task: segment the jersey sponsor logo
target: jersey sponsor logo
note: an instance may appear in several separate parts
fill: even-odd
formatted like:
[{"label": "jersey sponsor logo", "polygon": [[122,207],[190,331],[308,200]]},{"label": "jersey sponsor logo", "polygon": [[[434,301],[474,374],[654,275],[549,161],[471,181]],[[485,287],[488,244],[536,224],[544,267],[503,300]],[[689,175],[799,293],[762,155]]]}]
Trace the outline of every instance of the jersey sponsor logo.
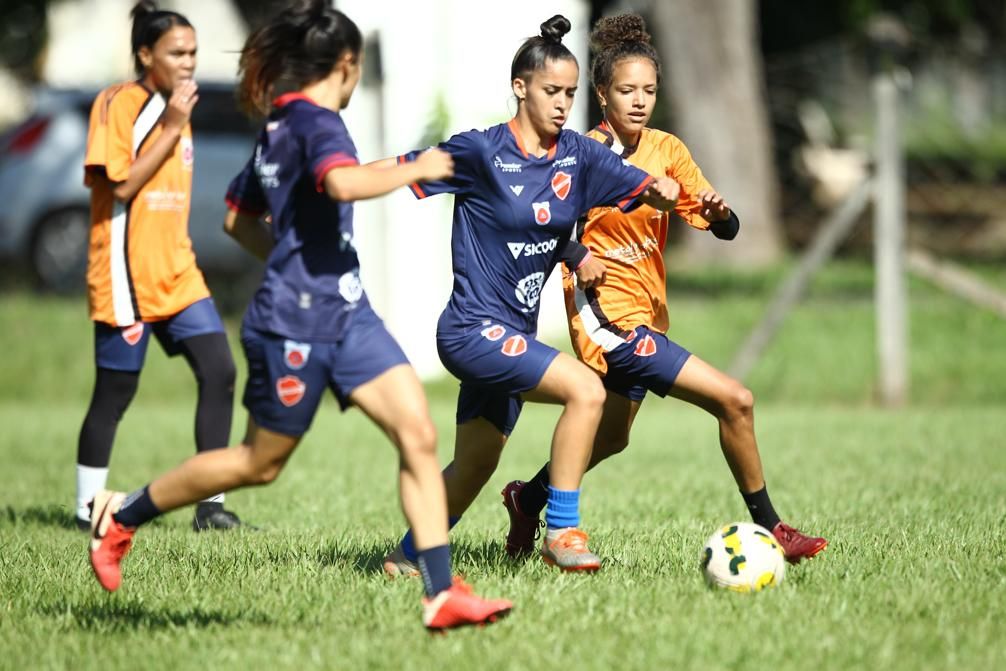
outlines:
[{"label": "jersey sponsor logo", "polygon": [[262,187],[266,189],[274,189],[280,187],[280,181],[278,175],[280,167],[279,163],[268,163],[263,160],[261,146],[257,146],[255,151],[254,168]]},{"label": "jersey sponsor logo", "polygon": [[515,289],[515,294],[520,303],[526,306],[527,309],[532,309],[537,305],[544,282],[545,276],[543,272],[537,272],[529,275],[520,280]]},{"label": "jersey sponsor logo", "polygon": [[299,370],[305,366],[310,355],[311,345],[306,343],[300,343],[290,340],[285,340],[284,345],[284,359],[287,366],[294,370]]},{"label": "jersey sponsor logo", "polygon": [[569,167],[577,164],[576,156],[574,155],[555,160],[552,165],[553,168],[558,168]]},{"label": "jersey sponsor logo", "polygon": [[565,172],[559,171],[552,177],[551,184],[553,191],[560,200],[565,200],[571,190],[572,180],[572,176]]},{"label": "jersey sponsor logo", "polygon": [[191,138],[182,136],[179,143],[181,150],[181,157],[183,166],[187,169],[191,169],[194,162],[194,146]]},{"label": "jersey sponsor logo", "polygon": [[352,271],[344,274],[339,278],[339,291],[341,295],[347,302],[352,303],[359,301],[363,294],[363,288],[359,277],[358,268]]},{"label": "jersey sponsor logo", "polygon": [[550,207],[550,203],[548,201],[544,202],[532,203],[535,220],[538,225],[547,225],[551,220]]},{"label": "jersey sponsor logo", "polygon": [[516,259],[522,255],[527,257],[553,252],[557,245],[558,238],[551,238],[551,239],[535,243],[512,242],[508,242],[507,245],[512,256]]},{"label": "jersey sponsor logo", "polygon": [[491,325],[481,331],[481,335],[487,339],[493,342],[497,341],[502,338],[506,331],[504,327],[500,325]]},{"label": "jersey sponsor logo", "polygon": [[302,399],[306,390],[306,385],[299,377],[292,375],[287,375],[278,379],[276,383],[276,392],[279,399],[282,404],[287,407],[291,407],[299,403]]},{"label": "jersey sponsor logo", "polygon": [[514,195],[519,197],[525,187],[522,185],[509,185],[510,190],[514,193]]},{"label": "jersey sponsor logo", "polygon": [[518,163],[505,163],[497,154],[494,158],[494,166],[505,173],[520,173],[522,169],[522,164]]},{"label": "jersey sponsor logo", "polygon": [[339,244],[340,253],[348,251],[356,252],[355,243],[355,236],[347,232],[342,232]]},{"label": "jersey sponsor logo", "polygon": [[135,346],[140,340],[143,334],[144,328],[144,322],[137,322],[132,325],[121,329],[120,333],[125,342],[131,346]]},{"label": "jersey sponsor logo", "polygon": [[634,352],[636,356],[643,357],[653,356],[657,351],[656,343],[651,335],[647,335],[637,343]]},{"label": "jersey sponsor logo", "polygon": [[659,252],[659,245],[657,240],[650,236],[646,236],[639,242],[632,242],[626,245],[610,249],[604,251],[605,258],[614,259],[626,263],[633,264],[649,258],[655,253]]},{"label": "jersey sponsor logo", "polygon": [[524,354],[527,350],[527,343],[525,338],[518,334],[510,337],[504,342],[501,348],[501,352],[505,355],[511,357],[516,357]]}]

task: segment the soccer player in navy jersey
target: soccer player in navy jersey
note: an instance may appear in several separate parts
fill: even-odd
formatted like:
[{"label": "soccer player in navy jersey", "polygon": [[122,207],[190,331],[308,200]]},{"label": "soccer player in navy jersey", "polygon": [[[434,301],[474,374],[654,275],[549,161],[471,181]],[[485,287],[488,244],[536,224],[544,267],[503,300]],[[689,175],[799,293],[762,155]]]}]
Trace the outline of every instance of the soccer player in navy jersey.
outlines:
[{"label": "soccer player in navy jersey", "polygon": [[[129,495],[104,491],[96,497],[90,556],[95,575],[104,588],[113,592],[121,582],[120,563],[130,548],[137,527],[170,510],[199,501],[208,494],[274,481],[309,426],[326,388],[333,391],[343,408],[358,405],[392,440],[400,454],[401,504],[416,537],[425,590],[423,623],[432,630],[494,621],[512,608],[508,600],[483,600],[451,575],[445,495],[435,449],[435,432],[419,380],[400,348],[371,307],[360,282],[359,264],[353,241],[353,201],[378,196],[407,184],[452,177],[452,161],[448,153],[434,149],[403,165],[359,165],[354,145],[338,112],[347,105],[360,76],[362,36],[354,23],[325,0],[302,0],[283,10],[249,38],[242,52],[240,96],[246,109],[269,115],[250,161],[230,185],[225,228],[246,248],[266,261],[265,276],[245,315],[241,336],[250,374],[243,399],[250,415],[245,440],[231,448],[202,453]],[[272,223],[266,225],[260,217],[269,211]]]},{"label": "soccer player in navy jersey", "polygon": [[[454,176],[449,179],[411,185],[417,198],[445,192],[455,194],[452,240],[454,290],[438,324],[437,343],[442,362],[460,381],[454,461],[444,470],[450,523],[455,523],[491,476],[525,400],[564,405],[552,439],[546,536],[540,553],[546,562],[568,571],[597,571],[601,560],[587,548],[587,536],[579,528],[579,490],[606,396],[597,376],[586,366],[536,339],[539,299],[543,284],[560,258],[578,217],[593,205],[612,205],[628,211],[640,200],[665,211],[674,207],[678,185],[666,178],[656,179],[627,163],[595,141],[563,128],[573,101],[579,74],[575,57],[560,41],[571,25],[562,15],[542,23],[541,35],[526,40],[512,60],[511,79],[518,110],[512,121],[484,130],[459,133],[439,146],[454,159]],[[416,573],[417,545],[412,529],[384,560],[385,571],[392,575]],[[590,268],[589,258],[569,259],[584,272]],[[414,151],[398,159],[405,165],[423,155]]]}]

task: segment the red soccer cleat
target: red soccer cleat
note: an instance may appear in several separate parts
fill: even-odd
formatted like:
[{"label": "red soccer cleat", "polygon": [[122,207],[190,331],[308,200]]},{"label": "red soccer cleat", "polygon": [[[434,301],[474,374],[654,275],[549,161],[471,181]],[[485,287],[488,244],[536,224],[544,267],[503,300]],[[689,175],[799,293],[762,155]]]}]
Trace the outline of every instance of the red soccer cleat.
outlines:
[{"label": "red soccer cleat", "polygon": [[502,491],[503,504],[509,514],[510,528],[507,535],[505,547],[508,556],[515,559],[530,556],[535,552],[535,541],[540,538],[540,528],[544,527],[544,522],[537,517],[526,516],[520,509],[517,498],[522,490],[528,483],[516,480],[507,484]]},{"label": "red soccer cleat", "polygon": [[796,529],[780,521],[772,530],[772,534],[782,547],[787,561],[794,564],[805,558],[809,560],[827,548],[828,542],[825,538],[808,536]]},{"label": "red soccer cleat", "polygon": [[115,591],[121,584],[121,561],[131,548],[132,540],[135,530],[124,527],[113,519],[113,514],[118,511],[125,498],[123,493],[103,490],[95,497],[91,521],[92,537],[90,545],[90,561],[98,582],[108,591]]},{"label": "red soccer cleat", "polygon": [[512,602],[504,599],[486,600],[474,594],[469,586],[456,576],[451,587],[441,592],[432,598],[423,597],[423,622],[427,629],[437,631],[469,625],[482,625],[492,623],[509,613],[512,608]]}]

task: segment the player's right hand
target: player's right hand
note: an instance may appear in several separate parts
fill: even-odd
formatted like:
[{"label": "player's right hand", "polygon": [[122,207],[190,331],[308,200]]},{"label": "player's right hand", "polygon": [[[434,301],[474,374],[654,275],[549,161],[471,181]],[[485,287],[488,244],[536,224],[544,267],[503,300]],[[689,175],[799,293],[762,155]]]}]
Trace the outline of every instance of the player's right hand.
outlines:
[{"label": "player's right hand", "polygon": [[422,174],[421,181],[437,181],[451,178],[454,174],[454,162],[452,156],[448,153],[438,148],[431,148],[418,156],[416,162],[420,169]]},{"label": "player's right hand", "polygon": [[176,130],[181,130],[189,121],[193,109],[198,100],[198,86],[194,80],[186,80],[176,87],[168,101],[163,117],[165,127],[170,127]]},{"label": "player's right hand", "polygon": [[577,285],[584,290],[598,287],[604,283],[606,279],[606,267],[604,263],[592,255],[575,271]]}]

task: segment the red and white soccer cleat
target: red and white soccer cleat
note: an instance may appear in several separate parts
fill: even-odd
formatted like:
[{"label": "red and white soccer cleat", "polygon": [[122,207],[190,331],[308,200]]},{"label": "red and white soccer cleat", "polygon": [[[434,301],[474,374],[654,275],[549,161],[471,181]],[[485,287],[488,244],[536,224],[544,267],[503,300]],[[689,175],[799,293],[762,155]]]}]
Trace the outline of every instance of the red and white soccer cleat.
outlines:
[{"label": "red and white soccer cleat", "polygon": [[135,529],[125,528],[111,517],[119,510],[125,498],[125,494],[102,489],[95,497],[91,517],[90,561],[98,582],[108,591],[115,591],[121,583],[121,574],[120,565],[123,558],[130,550]]},{"label": "red and white soccer cleat", "polygon": [[825,538],[808,536],[796,529],[780,521],[772,530],[772,534],[782,547],[787,561],[795,564],[805,558],[809,560],[824,550],[829,543]]},{"label": "red and white soccer cleat", "polygon": [[587,534],[576,527],[563,529],[548,529],[541,551],[544,562],[552,566],[556,566],[564,571],[572,571],[595,572],[601,568],[601,560],[587,548]]},{"label": "red and white soccer cleat", "polygon": [[474,594],[469,586],[456,576],[452,586],[431,598],[423,597],[423,622],[428,630],[437,631],[469,625],[482,625],[492,623],[508,614],[512,608],[512,602],[504,599],[484,599]]},{"label": "red and white soccer cleat", "polygon": [[507,535],[505,547],[508,556],[515,559],[530,556],[535,551],[535,541],[540,538],[540,528],[545,525],[537,516],[533,517],[524,514],[520,509],[518,502],[518,496],[527,483],[519,480],[515,480],[507,484],[501,492],[503,499],[503,504],[509,514],[510,528]]}]

